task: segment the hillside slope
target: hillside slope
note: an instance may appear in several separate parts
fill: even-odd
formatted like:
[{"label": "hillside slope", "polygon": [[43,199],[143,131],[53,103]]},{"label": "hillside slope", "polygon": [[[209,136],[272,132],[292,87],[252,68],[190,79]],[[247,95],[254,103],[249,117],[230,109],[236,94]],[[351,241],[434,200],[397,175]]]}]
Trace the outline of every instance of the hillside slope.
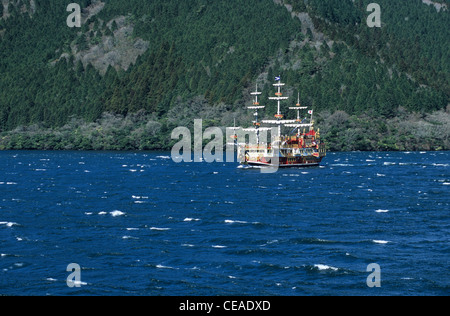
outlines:
[{"label": "hillside slope", "polygon": [[[2,0],[0,7],[0,114],[0,148],[150,149],[169,148],[170,130],[182,123],[186,125],[195,118],[206,118],[205,125],[229,126],[235,116],[241,125],[251,120],[244,106],[249,102],[248,91],[257,82],[263,89],[264,99],[270,94],[272,79],[280,74],[289,87],[287,94],[293,96],[300,92],[302,103],[314,109],[331,148],[335,150],[448,149],[450,99],[449,68],[450,37],[448,1],[400,1],[380,0],[382,28],[369,28],[366,23],[368,0],[304,0],[226,1],[198,0],[187,1],[93,0],[77,1],[83,9],[82,28],[66,27],[68,0]],[[77,141],[60,135],[84,125]],[[123,137],[121,144],[109,141],[112,132]],[[274,110],[274,105],[267,103],[266,117]],[[132,117],[135,127],[124,128]],[[341,118],[339,126],[334,118]]]}]

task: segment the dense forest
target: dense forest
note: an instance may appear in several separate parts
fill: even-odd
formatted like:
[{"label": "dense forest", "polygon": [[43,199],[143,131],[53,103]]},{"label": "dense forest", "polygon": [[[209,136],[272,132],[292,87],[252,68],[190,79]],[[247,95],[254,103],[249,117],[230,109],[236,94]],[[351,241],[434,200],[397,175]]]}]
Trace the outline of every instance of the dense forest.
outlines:
[{"label": "dense forest", "polygon": [[[382,28],[366,26],[368,0],[244,0],[222,1],[210,0],[170,1],[112,0],[108,1],[82,0],[20,0],[2,2],[0,8],[0,149],[44,149],[133,150],[170,149],[170,131],[180,125],[190,126],[195,118],[204,118],[205,125],[230,126],[235,118],[238,124],[245,126],[252,119],[244,107],[251,101],[247,93],[258,83],[262,89],[266,117],[272,116],[275,105],[265,101],[272,92],[273,77],[280,75],[287,84],[289,97],[300,93],[302,104],[314,109],[324,137],[332,150],[449,150],[450,96],[450,28],[449,1],[395,0],[378,0],[381,10]],[[66,26],[67,4],[77,2],[83,9],[83,21],[81,29]]]}]

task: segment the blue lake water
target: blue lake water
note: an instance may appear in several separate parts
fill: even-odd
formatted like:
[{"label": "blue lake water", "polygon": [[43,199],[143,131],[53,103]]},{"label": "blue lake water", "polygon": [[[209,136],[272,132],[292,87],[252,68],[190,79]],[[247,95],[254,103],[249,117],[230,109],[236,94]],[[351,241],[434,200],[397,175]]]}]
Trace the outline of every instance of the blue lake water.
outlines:
[{"label": "blue lake water", "polygon": [[[285,169],[272,174],[263,174],[257,169],[240,168],[237,163],[173,163],[168,152],[76,152],[10,151],[0,153],[0,294],[15,295],[371,295],[450,295],[450,152],[367,152],[329,153],[320,167],[304,169]],[[77,263],[81,268],[79,287],[68,288],[66,281],[70,273],[66,269],[70,263]],[[380,266],[380,287],[369,287],[366,281],[371,272],[366,269],[371,262]]]}]

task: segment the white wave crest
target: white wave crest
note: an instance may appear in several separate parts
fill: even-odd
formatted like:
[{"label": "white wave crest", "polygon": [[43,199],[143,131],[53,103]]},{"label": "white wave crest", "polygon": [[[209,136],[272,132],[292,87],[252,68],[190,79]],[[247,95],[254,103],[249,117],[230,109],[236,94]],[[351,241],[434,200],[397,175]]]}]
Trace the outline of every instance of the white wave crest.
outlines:
[{"label": "white wave crest", "polygon": [[389,241],[381,240],[373,240],[374,243],[382,244],[386,244],[390,242]]},{"label": "white wave crest", "polygon": [[225,223],[230,224],[238,223],[242,224],[246,224],[249,222],[245,221],[233,220],[228,219],[224,221]]},{"label": "white wave crest", "polygon": [[7,227],[11,227],[15,225],[18,225],[18,223],[12,222],[0,222],[0,225],[5,225]]},{"label": "white wave crest", "polygon": [[200,221],[200,219],[196,218],[190,218],[188,217],[183,220],[185,222],[196,221]]},{"label": "white wave crest", "polygon": [[337,268],[332,266],[321,264],[314,264],[314,267],[318,269],[319,270],[329,270],[336,271],[339,269]]},{"label": "white wave crest", "polygon": [[157,263],[156,268],[161,269],[178,269],[170,266],[166,266],[159,264],[158,265]]},{"label": "white wave crest", "polygon": [[155,227],[151,227],[150,230],[162,231],[166,231],[171,229],[169,228],[163,228]]},{"label": "white wave crest", "polygon": [[115,210],[109,213],[114,217],[125,215],[126,213],[123,212],[118,210]]}]

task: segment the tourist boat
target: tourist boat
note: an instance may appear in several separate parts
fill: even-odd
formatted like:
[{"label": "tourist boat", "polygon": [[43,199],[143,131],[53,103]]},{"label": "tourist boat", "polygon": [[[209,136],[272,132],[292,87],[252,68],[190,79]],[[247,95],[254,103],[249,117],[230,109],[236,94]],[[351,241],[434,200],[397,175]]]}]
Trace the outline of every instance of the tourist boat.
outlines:
[{"label": "tourist boat", "polygon": [[[297,112],[297,119],[283,119],[284,115],[281,112],[281,101],[288,100],[288,97],[282,95],[281,89],[285,84],[281,82],[280,77],[277,77],[274,85],[277,89],[274,97],[268,98],[277,102],[277,112],[274,116],[276,120],[266,120],[258,121],[259,112],[257,111],[266,108],[258,102],[258,96],[262,94],[256,86],[256,90],[250,94],[254,97],[253,105],[246,107],[250,110],[255,111],[254,116],[253,127],[241,129],[250,136],[249,141],[245,142],[237,143],[238,158],[241,164],[252,166],[264,166],[280,168],[293,167],[305,167],[318,166],[322,160],[326,155],[326,147],[324,142],[320,138],[320,130],[314,130],[313,109],[309,110],[305,107],[300,105],[300,95],[298,98],[297,105],[288,108]],[[301,118],[300,111],[306,111],[310,115],[309,120],[307,117]],[[282,134],[288,128],[290,132]],[[268,137],[268,131],[271,131],[271,137]],[[266,127],[261,125],[264,124],[273,127]],[[271,139],[266,142],[265,139]],[[232,136],[236,139],[236,135]]]}]

